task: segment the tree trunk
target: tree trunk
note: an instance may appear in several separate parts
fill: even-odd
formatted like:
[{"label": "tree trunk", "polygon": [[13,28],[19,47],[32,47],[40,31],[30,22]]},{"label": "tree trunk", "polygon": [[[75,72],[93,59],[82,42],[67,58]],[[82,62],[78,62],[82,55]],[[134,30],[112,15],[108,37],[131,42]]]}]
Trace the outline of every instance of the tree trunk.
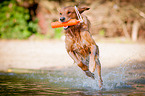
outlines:
[{"label": "tree trunk", "polygon": [[130,36],[127,30],[127,28],[125,24],[122,25],[124,34],[126,38],[130,39]]},{"label": "tree trunk", "polygon": [[133,22],[132,29],[132,39],[133,41],[137,41],[138,32],[139,28],[140,25],[138,20],[136,20]]}]

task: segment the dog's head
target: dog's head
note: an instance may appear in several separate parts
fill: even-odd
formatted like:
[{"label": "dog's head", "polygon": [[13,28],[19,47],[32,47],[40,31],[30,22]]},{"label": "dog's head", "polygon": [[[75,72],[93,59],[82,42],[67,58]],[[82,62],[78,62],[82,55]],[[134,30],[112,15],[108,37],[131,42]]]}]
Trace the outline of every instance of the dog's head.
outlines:
[{"label": "dog's head", "polygon": [[[60,10],[60,21],[62,22],[66,22],[70,20],[71,19],[78,19],[76,12],[74,7],[72,7],[68,6],[70,7],[65,7]],[[89,10],[91,8],[85,7],[78,7],[78,10],[80,14],[84,12],[85,10]]]}]

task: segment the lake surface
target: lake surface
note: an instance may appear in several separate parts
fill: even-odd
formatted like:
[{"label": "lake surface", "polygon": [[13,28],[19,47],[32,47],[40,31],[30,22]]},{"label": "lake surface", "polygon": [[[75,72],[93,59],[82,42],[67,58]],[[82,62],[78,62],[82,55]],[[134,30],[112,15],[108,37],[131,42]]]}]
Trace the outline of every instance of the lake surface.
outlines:
[{"label": "lake surface", "polygon": [[[102,68],[102,76],[104,83],[103,87],[101,90],[98,86],[97,78],[93,80],[85,75],[82,70],[75,66],[67,68],[54,70],[39,70],[29,73],[17,73],[11,72],[7,73],[3,72],[0,72],[0,94],[1,96],[10,95],[37,95],[44,96],[42,95],[53,96],[79,96],[90,95],[97,96],[95,95],[125,96],[145,96],[145,66],[144,62],[138,62],[134,64],[121,64],[120,66],[111,68]],[[94,76],[97,77],[97,74]]]}]

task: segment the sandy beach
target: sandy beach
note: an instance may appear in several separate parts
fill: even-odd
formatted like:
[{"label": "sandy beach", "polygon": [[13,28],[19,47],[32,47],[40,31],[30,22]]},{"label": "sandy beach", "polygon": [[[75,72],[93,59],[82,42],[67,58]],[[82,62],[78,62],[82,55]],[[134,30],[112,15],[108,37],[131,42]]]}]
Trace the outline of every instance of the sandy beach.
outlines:
[{"label": "sandy beach", "polygon": [[[77,65],[73,64],[73,61],[66,52],[65,48],[65,44],[64,41],[54,41],[49,40],[41,41],[35,41],[25,40],[21,41],[13,40],[7,41],[9,40],[1,40],[0,43],[0,71],[9,71],[7,70],[12,68],[23,69],[37,69],[62,68],[71,66],[75,66]],[[137,43],[132,44],[114,43],[98,43],[96,42],[99,47],[100,51],[100,60],[103,68],[104,67],[113,67],[120,66],[120,64],[122,64],[130,62],[145,62],[145,44],[135,44]]]}]

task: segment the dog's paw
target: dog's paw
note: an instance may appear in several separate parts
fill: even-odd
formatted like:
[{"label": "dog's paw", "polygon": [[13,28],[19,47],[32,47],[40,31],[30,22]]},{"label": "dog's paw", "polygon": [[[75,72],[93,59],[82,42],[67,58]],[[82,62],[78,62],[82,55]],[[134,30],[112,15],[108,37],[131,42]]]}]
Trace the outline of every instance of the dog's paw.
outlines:
[{"label": "dog's paw", "polygon": [[99,88],[102,88],[103,82],[99,82]]},{"label": "dog's paw", "polygon": [[87,76],[93,78],[91,79],[95,79],[94,74],[89,71],[85,71],[85,72]]}]

